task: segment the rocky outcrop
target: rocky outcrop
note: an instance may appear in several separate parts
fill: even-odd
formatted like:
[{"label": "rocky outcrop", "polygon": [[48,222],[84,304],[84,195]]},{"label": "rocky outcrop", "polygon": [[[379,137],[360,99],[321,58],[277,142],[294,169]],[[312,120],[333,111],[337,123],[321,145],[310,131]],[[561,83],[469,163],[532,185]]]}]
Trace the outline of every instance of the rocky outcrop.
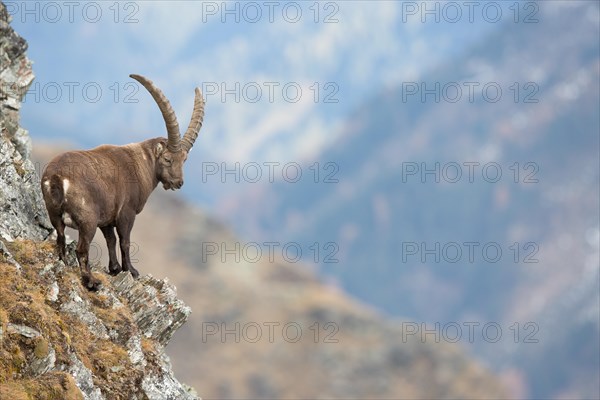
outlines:
[{"label": "rocky outcrop", "polygon": [[27,47],[26,41],[15,33],[9,24],[10,18],[4,5],[0,2],[0,237],[9,241],[18,238],[44,239],[51,229],[43,204],[38,178],[33,165],[29,158],[31,150],[31,141],[26,130],[19,126],[19,113],[21,101],[34,78],[30,63],[25,54]]},{"label": "rocky outcrop", "polygon": [[190,308],[177,298],[175,287],[165,280],[158,280],[149,275],[135,281],[128,272],[112,278],[101,271],[95,271],[102,281],[102,290],[92,294],[81,286],[73,242],[68,247],[67,265],[57,259],[53,242],[45,241],[52,229],[47,217],[39,186],[39,179],[30,158],[31,144],[28,132],[19,126],[19,113],[21,101],[34,78],[30,62],[24,54],[28,44],[11,29],[9,16],[4,5],[0,2],[0,399],[174,399],[197,399],[195,392],[178,381],[174,376],[169,359],[164,350],[175,331],[184,324],[191,312]]},{"label": "rocky outcrop", "polygon": [[[148,276],[135,281],[128,272],[115,277],[96,271],[103,281],[102,290],[92,294],[81,285],[78,270],[55,259],[53,243],[16,240],[5,245],[4,250],[20,267],[0,261],[0,398],[66,398],[69,390],[75,398],[92,399],[198,399],[197,395],[174,377],[169,359],[163,351],[175,330],[187,320],[191,310],[176,297],[175,289],[169,282]],[[74,256],[74,243],[70,243],[68,251]],[[42,386],[39,382],[49,383],[50,387]]]}]

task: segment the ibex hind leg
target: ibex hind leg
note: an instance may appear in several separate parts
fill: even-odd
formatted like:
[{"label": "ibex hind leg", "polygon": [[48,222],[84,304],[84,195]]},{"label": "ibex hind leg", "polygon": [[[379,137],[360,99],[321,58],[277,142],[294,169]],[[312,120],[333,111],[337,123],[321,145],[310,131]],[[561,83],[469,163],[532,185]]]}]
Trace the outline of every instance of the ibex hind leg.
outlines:
[{"label": "ibex hind leg", "polygon": [[123,270],[117,259],[116,250],[116,237],[113,226],[108,226],[106,227],[102,227],[101,230],[106,240],[107,245],[109,253],[109,262],[108,269],[110,274],[114,276],[119,274]]},{"label": "ibex hind leg", "polygon": [[57,233],[57,249],[58,255],[60,260],[66,263],[66,246],[65,229],[65,225],[60,217],[54,216],[50,218],[51,222]]},{"label": "ibex hind leg", "polygon": [[89,224],[79,224],[79,239],[76,251],[77,257],[80,265],[82,276],[82,282],[86,288],[92,291],[96,291],[101,287],[101,282],[95,277],[94,277],[89,264],[89,250],[90,244],[95,234],[96,226]]}]

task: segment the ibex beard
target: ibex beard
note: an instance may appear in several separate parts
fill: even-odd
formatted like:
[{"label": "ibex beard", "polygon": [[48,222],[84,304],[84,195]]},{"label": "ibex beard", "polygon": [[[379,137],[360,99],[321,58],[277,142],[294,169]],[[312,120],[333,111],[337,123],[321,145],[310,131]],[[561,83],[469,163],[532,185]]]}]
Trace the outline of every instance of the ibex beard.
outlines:
[{"label": "ibex beard", "polygon": [[[183,165],[203,123],[205,101],[200,91],[196,88],[194,106],[189,126],[183,137],[180,137],[179,127],[174,111],[163,93],[147,78],[137,75],[130,75],[148,90],[158,105],[165,121],[168,138],[156,138],[123,146],[105,145],[86,151],[70,151],[56,156],[45,169],[41,181],[43,196],[51,222],[57,233],[57,248],[60,259],[66,262],[65,226],[78,230],[79,236],[76,251],[77,259],[82,272],[83,285],[92,291],[100,288],[100,281],[92,274],[89,262],[89,248],[97,228],[100,228],[106,240],[109,253],[109,274],[116,275],[123,271],[130,271],[135,279],[140,275],[132,265],[129,253],[131,233],[136,215],[141,212],[149,196],[160,182],[166,190],[180,189],[183,184]],[[115,228],[118,235],[121,254],[121,264],[117,261]]]}]

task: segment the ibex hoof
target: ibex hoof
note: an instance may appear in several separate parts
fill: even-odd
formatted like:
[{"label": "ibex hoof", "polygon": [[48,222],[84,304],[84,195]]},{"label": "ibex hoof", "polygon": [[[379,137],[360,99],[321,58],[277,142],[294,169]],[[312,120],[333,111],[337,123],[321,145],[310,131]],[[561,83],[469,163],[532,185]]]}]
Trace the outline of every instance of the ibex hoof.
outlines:
[{"label": "ibex hoof", "polygon": [[131,273],[133,278],[136,279],[139,277],[139,272],[135,269],[133,267],[129,267],[131,268],[129,269]]},{"label": "ibex hoof", "polygon": [[109,268],[109,274],[113,276],[115,276],[122,272],[122,268],[120,264],[116,263],[115,265],[109,265],[108,270]]},{"label": "ibex hoof", "polygon": [[89,290],[94,292],[99,290],[101,286],[101,281],[91,275],[83,275],[82,277],[83,285]]}]

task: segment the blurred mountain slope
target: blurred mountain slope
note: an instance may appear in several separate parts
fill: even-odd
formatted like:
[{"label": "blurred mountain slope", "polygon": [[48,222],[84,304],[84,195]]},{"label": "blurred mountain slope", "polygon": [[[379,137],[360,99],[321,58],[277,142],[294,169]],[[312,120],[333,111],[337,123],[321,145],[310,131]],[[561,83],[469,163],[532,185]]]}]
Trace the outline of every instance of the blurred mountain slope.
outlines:
[{"label": "blurred mountain slope", "polygon": [[[339,168],[337,184],[316,184],[307,179],[296,184],[250,185],[252,194],[229,200],[223,212],[247,237],[280,238],[305,244],[333,242],[339,244],[338,264],[322,264],[320,272],[338,281],[348,292],[390,314],[428,322],[495,321],[508,328],[514,323],[535,323],[539,328],[539,343],[517,343],[500,349],[488,343],[474,343],[477,352],[501,370],[514,368],[525,376],[526,394],[536,397],[598,397],[600,362],[598,307],[599,157],[599,15],[598,2],[540,2],[537,24],[507,24],[462,56],[426,75],[422,82],[430,89],[453,82],[463,89],[461,100],[454,102],[452,90],[437,101],[433,95],[409,95],[409,82],[369,100],[349,118],[343,137],[316,160],[321,166],[333,161]],[[477,241],[479,250],[474,262],[469,262],[464,245],[462,258],[456,263],[419,254],[407,258],[402,245],[410,242],[424,248]],[[452,184],[455,169],[449,169],[449,179],[420,174],[425,168],[432,170],[438,162],[440,170],[454,162],[462,167],[462,179]],[[504,252],[499,262],[487,262],[480,251],[486,243],[498,244]],[[503,174],[497,183],[482,174],[482,166],[496,162]],[[493,102],[480,91],[488,83],[502,88],[502,98]],[[468,176],[468,162],[479,162],[472,184]],[[477,84],[472,103],[468,97],[467,83]],[[416,165],[420,172],[415,175],[406,173]],[[520,253],[511,248],[516,242]]]},{"label": "blurred mountain slope", "polygon": [[[181,230],[172,229],[171,254],[187,264],[180,273],[179,290],[196,312],[172,346],[176,369],[204,390],[205,396],[216,398],[483,398],[506,395],[500,384],[479,365],[463,354],[461,349],[453,345],[421,343],[416,337],[403,341],[401,326],[388,323],[374,312],[336,289],[325,285],[311,272],[301,265],[287,263],[282,260],[250,262],[243,258],[236,263],[230,255],[224,263],[217,257],[205,257],[202,244],[209,243],[232,249],[239,241],[220,224],[189,207],[170,200],[148,208],[148,217],[167,213],[167,219]],[[219,331],[211,336],[207,333],[216,327]]]}]

